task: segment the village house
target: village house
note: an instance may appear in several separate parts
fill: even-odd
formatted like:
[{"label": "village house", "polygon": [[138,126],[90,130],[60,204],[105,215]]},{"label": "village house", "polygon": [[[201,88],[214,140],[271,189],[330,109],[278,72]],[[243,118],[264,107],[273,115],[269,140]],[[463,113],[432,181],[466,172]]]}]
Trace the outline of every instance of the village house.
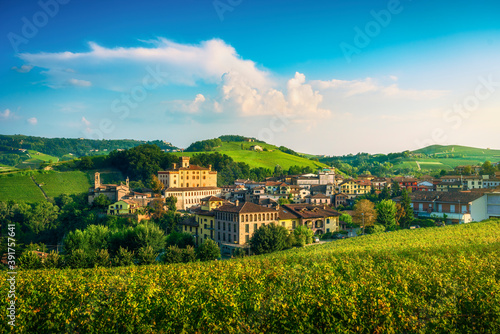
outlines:
[{"label": "village house", "polygon": [[329,205],[331,202],[331,197],[323,194],[318,193],[318,194],[307,196],[306,197],[306,202],[309,204],[324,204]]},{"label": "village house", "polygon": [[[409,194],[415,215],[419,218],[443,218],[449,223],[468,223],[474,221],[480,221],[489,218],[487,214],[487,200],[486,191],[482,190],[477,190],[473,191],[436,192],[417,191]],[[401,196],[393,199],[396,202],[400,202]],[[491,202],[494,203],[498,198],[493,196]],[[494,210],[494,204],[492,204],[492,213]]]},{"label": "village house", "polygon": [[349,199],[365,194],[370,193],[371,189],[371,182],[367,180],[361,180],[349,179],[342,182],[339,186],[339,192],[345,194]]},{"label": "village house", "polygon": [[129,180],[127,176],[126,185],[120,184],[121,185],[113,184],[101,184],[100,172],[96,172],[94,175],[94,187],[90,187],[88,191],[88,204],[91,205],[95,199],[100,195],[106,196],[113,203],[121,200],[125,196],[130,193]]},{"label": "village house", "polygon": [[305,226],[313,231],[314,235],[319,235],[330,232],[336,232],[340,230],[339,220],[340,214],[326,205],[298,204],[287,204],[279,207],[279,224],[290,230],[292,230],[299,226]]},{"label": "village house", "polygon": [[392,182],[394,182],[398,183],[401,189],[405,189],[409,191],[416,191],[417,189],[417,187],[418,179],[409,177],[396,177],[392,179]]},{"label": "village house", "polygon": [[107,214],[110,215],[130,215],[135,214],[138,208],[138,204],[133,201],[129,200],[121,200],[117,202],[108,206]]}]

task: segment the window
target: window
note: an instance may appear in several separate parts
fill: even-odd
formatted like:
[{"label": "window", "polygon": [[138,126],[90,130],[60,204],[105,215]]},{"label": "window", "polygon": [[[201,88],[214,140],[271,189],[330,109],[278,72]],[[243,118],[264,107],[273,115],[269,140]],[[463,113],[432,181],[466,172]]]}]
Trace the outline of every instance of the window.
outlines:
[{"label": "window", "polygon": [[467,206],[466,205],[462,205],[462,213],[467,213]]},{"label": "window", "polygon": [[231,225],[232,224],[228,223],[228,232],[231,232]]},{"label": "window", "polygon": [[254,230],[255,232],[258,228],[258,224],[256,222],[254,225]]},{"label": "window", "polygon": [[438,204],[438,212],[442,212],[442,204]]},{"label": "window", "polygon": [[223,230],[224,232],[226,228],[226,224],[224,221],[223,223]]},{"label": "window", "polygon": [[423,211],[423,203],[419,203],[419,211]]},{"label": "window", "polygon": [[245,224],[245,232],[248,233],[249,233],[249,224]]},{"label": "window", "polygon": [[455,212],[455,205],[450,205],[450,212],[453,213]]},{"label": "window", "polygon": [[245,240],[248,244],[249,240],[249,235],[246,235],[245,238]]}]

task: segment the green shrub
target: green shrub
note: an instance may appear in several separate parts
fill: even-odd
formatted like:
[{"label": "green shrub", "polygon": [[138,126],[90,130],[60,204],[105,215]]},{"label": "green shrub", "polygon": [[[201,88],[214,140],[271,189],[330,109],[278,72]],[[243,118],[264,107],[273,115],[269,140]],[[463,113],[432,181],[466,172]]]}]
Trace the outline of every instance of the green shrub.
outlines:
[{"label": "green shrub", "polygon": [[134,252],[131,252],[126,249],[127,248],[119,247],[118,251],[113,260],[113,264],[116,266],[129,266],[134,264]]},{"label": "green shrub", "polygon": [[83,250],[81,249],[77,249],[73,251],[70,254],[65,257],[66,262],[66,266],[73,269],[82,268],[86,268],[88,267],[90,263],[88,254]]},{"label": "green shrub", "polygon": [[197,248],[197,258],[201,260],[202,261],[209,261],[217,259],[221,257],[220,249],[216,243],[216,242],[210,239],[206,239],[202,244],[202,245]]},{"label": "green shrub", "polygon": [[24,251],[17,261],[18,264],[21,269],[39,269],[43,267],[42,262],[38,254],[34,251]]},{"label": "green shrub", "polygon": [[50,269],[61,268],[63,265],[63,259],[61,255],[55,251],[51,251],[44,260],[43,263],[44,268]]},{"label": "green shrub", "polygon": [[105,249],[100,249],[102,250],[97,250],[93,255],[92,261],[92,265],[95,267],[109,267],[111,266],[111,262],[109,254],[107,250]]},{"label": "green shrub", "polygon": [[143,247],[139,248],[137,255],[137,260],[139,265],[147,265],[155,263],[158,255],[159,254],[155,252],[151,246],[146,246],[148,247]]}]

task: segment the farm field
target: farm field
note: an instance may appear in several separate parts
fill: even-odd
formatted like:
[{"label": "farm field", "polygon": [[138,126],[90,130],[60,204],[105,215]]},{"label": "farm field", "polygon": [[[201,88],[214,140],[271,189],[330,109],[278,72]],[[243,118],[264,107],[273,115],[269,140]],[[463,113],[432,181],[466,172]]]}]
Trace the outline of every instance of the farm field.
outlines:
[{"label": "farm field", "polygon": [[[250,165],[250,167],[255,168],[261,167],[273,170],[276,165],[279,165],[286,170],[295,165],[303,167],[309,166],[314,170],[320,167],[326,167],[327,165],[304,158],[279,151],[276,146],[260,142],[223,142],[222,146],[216,148],[211,152],[217,152],[228,155],[236,162],[244,162]],[[260,152],[248,150],[251,145],[258,145],[269,150]],[[200,152],[175,152],[174,154],[178,156],[191,156]],[[245,149],[240,149],[242,144]]]},{"label": "farm field", "polygon": [[[169,265],[155,265],[139,267],[20,271],[16,278],[17,331],[47,333],[51,332],[110,333],[124,332],[149,333],[423,333],[498,333],[500,329],[500,285],[498,271],[500,264],[500,220],[481,223],[382,233],[265,255],[232,260]],[[4,331],[9,330],[4,311],[0,317]],[[8,284],[0,286],[0,294],[7,295]],[[6,308],[6,298],[0,299],[0,307]]]},{"label": "farm field", "polygon": [[29,153],[32,159],[40,160],[44,162],[48,162],[50,161],[55,162],[59,161],[59,158],[35,151],[31,150],[28,150]]},{"label": "farm field", "polygon": [[71,172],[53,172],[34,175],[34,177],[37,183],[41,184],[48,197],[56,197],[62,194],[69,194],[67,195],[75,194],[86,193],[90,185],[89,179],[86,173],[79,171],[75,171]]},{"label": "farm field", "polygon": [[32,202],[45,201],[45,198],[40,190],[31,179],[28,175],[24,175],[15,174],[13,175],[0,176],[0,201],[7,201],[11,200],[16,201],[21,201]]}]

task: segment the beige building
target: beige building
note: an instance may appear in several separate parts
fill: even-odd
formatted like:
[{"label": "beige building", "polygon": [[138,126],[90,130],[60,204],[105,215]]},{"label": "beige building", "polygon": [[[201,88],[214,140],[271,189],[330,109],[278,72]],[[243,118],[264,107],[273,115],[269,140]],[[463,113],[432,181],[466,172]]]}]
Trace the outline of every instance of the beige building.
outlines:
[{"label": "beige building", "polygon": [[221,251],[225,253],[232,253],[237,248],[246,247],[248,242],[254,233],[260,226],[272,223],[278,224],[278,218],[279,210],[265,207],[249,202],[241,204],[237,202],[234,204],[225,204],[214,210],[216,223],[214,237],[221,247]]},{"label": "beige building", "polygon": [[173,196],[178,200],[176,206],[177,210],[186,210],[194,206],[198,206],[202,204],[202,200],[208,196],[221,196],[221,188],[215,187],[192,187],[188,188],[169,188],[164,190],[164,196],[165,198]]},{"label": "beige building", "polygon": [[165,188],[185,188],[208,187],[217,187],[217,172],[211,170],[211,165],[207,168],[189,164],[190,157],[180,157],[180,163],[179,167],[175,162],[172,169],[158,172],[158,179],[164,184]]}]

